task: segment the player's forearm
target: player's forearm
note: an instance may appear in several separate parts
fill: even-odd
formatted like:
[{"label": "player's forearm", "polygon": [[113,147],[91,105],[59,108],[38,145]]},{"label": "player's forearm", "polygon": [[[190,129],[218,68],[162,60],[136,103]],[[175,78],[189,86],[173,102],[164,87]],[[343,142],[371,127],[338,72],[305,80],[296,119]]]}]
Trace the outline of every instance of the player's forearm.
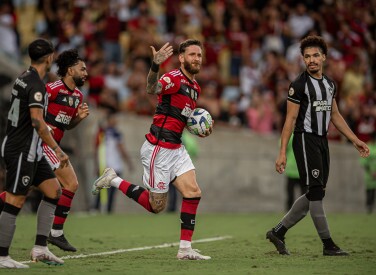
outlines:
[{"label": "player's forearm", "polygon": [[147,77],[147,83],[146,90],[148,94],[157,94],[158,78],[158,72],[155,72],[150,69],[149,73]]},{"label": "player's forearm", "polygon": [[54,150],[55,150],[60,147],[59,146],[52,136],[49,129],[47,125],[43,119],[33,118],[32,119],[32,125],[36,130],[38,134],[44,143],[46,143],[48,146]]},{"label": "player's forearm", "polygon": [[331,120],[334,125],[338,131],[342,134],[349,140],[352,142],[353,142],[358,139],[357,138],[353,131],[350,128],[344,119],[341,114],[337,113],[333,114],[332,115]]},{"label": "player's forearm", "polygon": [[78,125],[83,119],[78,116],[77,116],[71,120],[70,124],[66,126],[67,131],[68,130],[72,129]]},{"label": "player's forearm", "polygon": [[287,150],[288,143],[292,134],[295,124],[295,119],[291,118],[287,118],[284,125],[281,136],[281,141],[280,152],[285,154]]}]

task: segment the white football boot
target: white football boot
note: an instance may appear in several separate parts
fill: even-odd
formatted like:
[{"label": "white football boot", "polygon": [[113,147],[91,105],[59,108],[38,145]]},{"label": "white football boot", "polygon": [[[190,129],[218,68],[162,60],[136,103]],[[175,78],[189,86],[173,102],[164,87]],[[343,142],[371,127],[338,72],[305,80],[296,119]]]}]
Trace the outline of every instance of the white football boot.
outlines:
[{"label": "white football boot", "polygon": [[178,252],[177,257],[179,260],[210,260],[211,258],[210,256],[206,256],[202,255],[199,253],[200,251],[196,249],[192,249],[191,247],[189,248],[179,248]]},{"label": "white football boot", "polygon": [[110,188],[111,186],[111,180],[117,177],[117,175],[113,168],[106,168],[103,173],[94,183],[92,187],[92,193],[93,195],[97,195],[100,191],[101,189],[106,188]]},{"label": "white football boot", "polygon": [[64,263],[64,261],[56,256],[50,251],[49,250],[47,246],[41,246],[35,245],[32,250],[31,253],[31,259],[33,262],[37,262],[39,261],[49,265],[63,265]]},{"label": "white football boot", "polygon": [[18,269],[21,268],[29,268],[29,266],[21,263],[14,260],[9,256],[0,256],[0,268]]}]

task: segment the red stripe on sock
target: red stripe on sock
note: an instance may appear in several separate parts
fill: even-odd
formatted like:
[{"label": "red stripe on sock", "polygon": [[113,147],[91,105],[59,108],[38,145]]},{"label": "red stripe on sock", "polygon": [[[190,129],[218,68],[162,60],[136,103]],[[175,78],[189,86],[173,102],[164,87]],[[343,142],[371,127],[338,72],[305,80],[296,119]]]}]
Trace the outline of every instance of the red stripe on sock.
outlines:
[{"label": "red stripe on sock", "polygon": [[183,198],[181,210],[181,212],[191,214],[196,214],[197,210],[200,200],[201,199],[187,199]]},{"label": "red stripe on sock", "polygon": [[140,196],[138,200],[138,203],[142,206],[147,210],[150,212],[154,212],[151,205],[149,201],[149,192],[146,190],[144,190]]},{"label": "red stripe on sock", "polygon": [[126,195],[128,188],[130,187],[131,183],[124,180],[123,179],[119,186],[119,190],[120,190]]},{"label": "red stripe on sock", "polygon": [[5,202],[6,194],[5,190],[4,193],[3,191],[0,195],[0,199],[4,202]]},{"label": "red stripe on sock", "polygon": [[61,206],[71,207],[72,201],[74,197],[75,193],[72,192],[65,189],[62,189],[62,194],[59,200],[57,205],[63,205]]},{"label": "red stripe on sock", "polygon": [[181,235],[180,240],[190,241],[191,243],[192,239],[192,236],[194,231],[186,229],[181,229]]}]

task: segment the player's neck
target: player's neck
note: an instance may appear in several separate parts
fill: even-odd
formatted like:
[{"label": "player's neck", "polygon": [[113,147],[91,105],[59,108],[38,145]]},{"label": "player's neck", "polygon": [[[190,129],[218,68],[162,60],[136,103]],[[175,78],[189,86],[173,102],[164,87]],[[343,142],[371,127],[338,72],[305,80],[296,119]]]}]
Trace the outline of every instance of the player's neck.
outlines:
[{"label": "player's neck", "polygon": [[76,85],[72,78],[70,78],[64,77],[66,78],[62,78],[62,80],[68,88],[72,91],[76,88]]},{"label": "player's neck", "polygon": [[185,71],[184,67],[179,68],[181,69],[181,70],[187,78],[188,78],[193,82],[195,78],[195,74],[190,74],[186,69]]},{"label": "player's neck", "polygon": [[322,71],[321,70],[315,73],[312,73],[307,70],[308,74],[314,78],[318,79],[322,79],[323,75]]},{"label": "player's neck", "polygon": [[41,79],[43,79],[45,76],[47,72],[47,67],[43,64],[31,64],[31,68],[32,67],[37,71],[40,78]]}]

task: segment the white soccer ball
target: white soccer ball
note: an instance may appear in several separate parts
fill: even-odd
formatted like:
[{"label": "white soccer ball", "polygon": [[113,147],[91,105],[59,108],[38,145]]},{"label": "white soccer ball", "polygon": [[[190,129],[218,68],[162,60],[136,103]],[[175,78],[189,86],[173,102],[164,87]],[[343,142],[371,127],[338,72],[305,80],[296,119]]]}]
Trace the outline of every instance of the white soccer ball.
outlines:
[{"label": "white soccer ball", "polygon": [[205,134],[206,130],[210,128],[212,125],[213,121],[211,116],[209,112],[206,110],[202,108],[197,108],[192,111],[192,112],[190,116],[187,121],[187,128],[190,133],[194,135],[201,135]]}]

